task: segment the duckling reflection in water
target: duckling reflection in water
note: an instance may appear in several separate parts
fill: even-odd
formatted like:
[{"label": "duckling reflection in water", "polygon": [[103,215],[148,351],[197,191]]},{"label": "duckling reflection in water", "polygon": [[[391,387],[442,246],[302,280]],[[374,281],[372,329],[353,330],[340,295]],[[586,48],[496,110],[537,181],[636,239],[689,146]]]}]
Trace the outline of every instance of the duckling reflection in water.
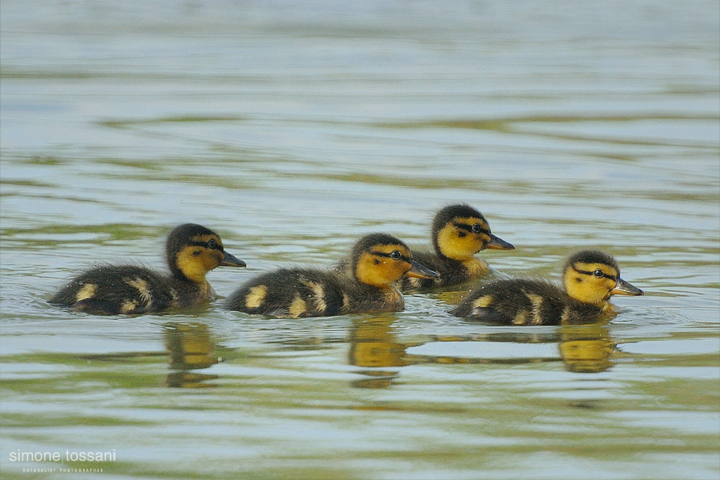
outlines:
[{"label": "duckling reflection in water", "polygon": [[406,345],[398,342],[392,324],[397,319],[394,317],[383,317],[363,318],[355,320],[350,333],[350,349],[348,353],[349,363],[354,366],[371,368],[378,367],[396,367],[407,366],[408,362],[405,357]]},{"label": "duckling reflection in water", "polygon": [[172,323],[164,326],[165,344],[170,357],[170,368],[174,370],[184,370],[205,369],[217,364],[220,360],[215,353],[216,342],[212,336],[207,325],[202,323]]},{"label": "duckling reflection in water", "polygon": [[563,290],[553,284],[542,280],[514,279],[500,280],[488,283],[471,292],[451,313],[457,316],[509,325],[545,325],[594,323],[614,314],[614,308],[608,301],[613,294],[632,295],[643,295],[643,291],[620,278],[620,270],[615,260],[609,255],[600,251],[587,250],[576,253],[568,259],[563,272]]},{"label": "duckling reflection in water", "polygon": [[217,375],[206,374],[194,372],[196,370],[209,368],[221,361],[215,351],[216,343],[207,325],[200,323],[173,323],[164,325],[165,343],[169,356],[171,371],[167,374],[166,385],[170,387],[183,388],[200,388],[217,386],[205,382],[209,380],[218,379]]},{"label": "duckling reflection in water", "polygon": [[404,309],[404,299],[394,284],[404,276],[415,276],[423,278],[435,278],[437,274],[414,260],[408,247],[400,240],[390,235],[378,233],[367,235],[357,242],[352,251],[351,274],[347,276],[341,272],[304,268],[286,268],[258,276],[242,286],[227,299],[226,308],[247,313],[296,318],[301,317],[328,316],[351,313],[395,311]]},{"label": "duckling reflection in water", "polygon": [[413,257],[420,262],[438,273],[438,277],[433,279],[413,278],[403,278],[399,284],[402,291],[419,288],[424,289],[453,285],[487,275],[492,272],[487,262],[474,256],[479,252],[486,249],[513,250],[514,246],[492,234],[488,222],[478,210],[466,204],[458,204],[445,207],[438,211],[433,221],[431,233],[434,252],[412,250]]},{"label": "duckling reflection in water", "polygon": [[49,303],[95,314],[139,314],[162,311],[174,307],[192,307],[213,297],[214,291],[206,279],[206,274],[219,266],[245,267],[245,263],[225,251],[220,237],[211,230],[196,224],[183,224],[170,231],[166,244],[166,258],[170,271],[170,276],[143,267],[128,265],[96,267],[81,274],[72,280],[50,299]]},{"label": "duckling reflection in water", "polygon": [[593,325],[569,325],[561,327],[561,339],[558,348],[566,369],[571,372],[582,373],[595,373],[605,371],[614,365],[612,357],[616,350],[616,344],[611,338],[607,326],[595,324]]},{"label": "duckling reflection in water", "polygon": [[391,367],[403,367],[409,364],[405,357],[406,345],[398,341],[392,324],[398,318],[393,314],[388,313],[354,319],[349,337],[350,343],[348,354],[348,364],[362,368],[355,372],[361,377],[351,381],[350,385],[355,388],[388,388],[399,374],[400,369]]}]

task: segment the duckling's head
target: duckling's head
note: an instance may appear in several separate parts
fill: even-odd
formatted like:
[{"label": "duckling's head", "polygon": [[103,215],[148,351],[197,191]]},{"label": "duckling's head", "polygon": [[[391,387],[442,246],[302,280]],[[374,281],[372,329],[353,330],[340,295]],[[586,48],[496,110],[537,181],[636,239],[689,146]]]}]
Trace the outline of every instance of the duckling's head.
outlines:
[{"label": "duckling's head", "polygon": [[172,230],[169,235],[166,244],[166,256],[169,267],[173,275],[183,277],[197,283],[205,284],[205,274],[219,266],[229,266],[242,267],[246,266],[245,262],[224,251],[223,245],[219,236],[209,229],[197,224],[183,224]]},{"label": "duckling's head", "polygon": [[387,234],[376,233],[368,235],[359,240],[353,248],[352,257],[352,270],[356,279],[361,283],[387,289],[404,275],[411,277],[428,278],[437,278],[438,274],[422,265],[412,259],[411,252],[407,245],[395,237]]},{"label": "duckling's head", "polygon": [[563,283],[567,294],[572,298],[581,302],[601,306],[614,294],[633,295],[643,295],[643,291],[637,288],[620,278],[620,269],[613,257],[601,251],[586,250],[576,253],[569,258],[564,268]]},{"label": "duckling's head", "polygon": [[433,222],[432,231],[433,244],[437,254],[450,259],[463,262],[471,259],[475,254],[484,249],[495,249],[510,250],[515,249],[513,245],[493,235],[485,218],[477,209],[465,204],[449,205],[437,213]]}]

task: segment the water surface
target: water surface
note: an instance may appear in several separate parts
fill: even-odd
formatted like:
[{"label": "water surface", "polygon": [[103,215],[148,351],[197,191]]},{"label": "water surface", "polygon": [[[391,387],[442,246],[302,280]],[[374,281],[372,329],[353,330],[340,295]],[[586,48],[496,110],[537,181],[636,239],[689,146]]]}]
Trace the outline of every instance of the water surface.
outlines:
[{"label": "water surface", "polygon": [[[720,178],[719,9],[717,2],[693,1],[679,5],[608,1],[585,5],[539,1],[521,3],[438,2],[338,4],[334,2],[147,2],[140,7],[118,2],[88,3],[3,1],[1,5],[1,325],[2,432],[0,463],[6,478],[68,478],[67,467],[90,469],[82,478],[716,479],[720,473],[720,318]],[[162,269],[163,236],[179,222],[199,222],[219,232],[228,250],[248,263],[248,269],[217,269],[209,278],[222,299],[251,276],[288,264],[331,266],[365,232],[387,231],[414,245],[427,245],[430,221],[438,208],[454,202],[468,202],[483,211],[495,233],[518,249],[481,253],[499,275],[538,275],[557,279],[564,256],[575,248],[602,248],[617,257],[625,279],[646,291],[647,297],[617,298],[620,314],[606,326],[514,328],[470,323],[446,313],[472,285],[407,297],[403,313],[297,320],[265,319],[222,310],[219,301],[188,312],[125,318],[77,314],[47,306],[46,299],[71,275],[96,263],[134,261]],[[13,462],[16,452],[114,452],[110,462]]]}]

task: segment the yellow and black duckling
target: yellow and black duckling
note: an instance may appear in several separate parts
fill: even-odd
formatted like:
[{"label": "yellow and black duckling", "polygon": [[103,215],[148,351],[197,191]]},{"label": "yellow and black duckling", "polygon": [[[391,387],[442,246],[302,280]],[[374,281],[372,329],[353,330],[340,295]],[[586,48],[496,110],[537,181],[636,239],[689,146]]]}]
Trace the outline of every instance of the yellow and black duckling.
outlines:
[{"label": "yellow and black duckling", "polygon": [[131,265],[111,266],[100,266],[80,274],[53,296],[49,303],[69,307],[81,311],[99,314],[138,314],[161,311],[173,307],[191,307],[214,296],[214,291],[206,280],[206,274],[219,266],[245,267],[245,263],[225,251],[220,237],[211,230],[196,224],[183,224],[172,230],[166,242],[166,257],[170,270],[170,275],[162,274],[143,267]]},{"label": "yellow and black duckling", "polygon": [[336,270],[327,271],[307,268],[286,268],[260,275],[243,285],[227,299],[226,308],[247,313],[293,318],[338,315],[352,313],[387,311],[398,311],[404,308],[403,296],[394,285],[402,276],[414,276],[433,279],[437,274],[412,259],[410,249],[401,241],[390,235],[377,233],[365,236],[357,242],[352,251],[351,270],[352,274],[348,275]]},{"label": "yellow and black duckling", "polygon": [[612,256],[600,251],[585,250],[572,255],[565,264],[563,275],[564,290],[553,284],[542,280],[520,279],[505,279],[488,283],[471,292],[451,313],[457,316],[509,325],[547,325],[593,323],[613,313],[613,307],[608,301],[613,294],[632,295],[643,295],[643,291],[621,279],[618,265]]},{"label": "yellow and black duckling", "polygon": [[438,277],[433,279],[403,278],[399,284],[402,291],[419,288],[425,289],[456,284],[490,274],[490,269],[487,262],[474,256],[483,249],[513,250],[514,246],[492,234],[486,218],[476,209],[466,204],[455,204],[441,209],[435,216],[432,227],[432,237],[434,252],[412,251],[413,258],[438,273]]}]

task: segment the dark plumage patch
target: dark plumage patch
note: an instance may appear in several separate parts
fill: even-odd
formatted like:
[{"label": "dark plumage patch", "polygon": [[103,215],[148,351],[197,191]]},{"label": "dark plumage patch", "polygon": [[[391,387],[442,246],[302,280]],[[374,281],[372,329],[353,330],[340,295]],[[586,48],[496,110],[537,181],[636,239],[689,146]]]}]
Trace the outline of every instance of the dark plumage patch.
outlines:
[{"label": "dark plumage patch", "polygon": [[617,263],[614,258],[610,255],[601,251],[595,250],[585,250],[576,253],[569,257],[564,266],[563,270],[564,270],[576,263],[597,263],[611,266],[618,272],[620,271]]},{"label": "dark plumage patch", "polygon": [[[457,316],[503,324],[552,325],[563,323],[593,323],[603,311],[599,307],[579,302],[569,297],[565,292],[555,285],[545,281],[522,279],[506,279],[488,283],[475,290],[465,297],[451,313]],[[483,302],[483,306],[474,306],[476,301],[487,296],[493,300]]]},{"label": "dark plumage patch", "polygon": [[110,314],[139,314],[166,309],[172,304],[173,300],[166,278],[150,270],[135,266],[101,266],[83,273],[72,280],[50,299],[49,303],[59,305],[68,306],[81,311]]},{"label": "dark plumage patch", "polygon": [[[243,262],[224,252],[218,236],[210,230],[198,224],[185,224],[177,227],[170,232],[166,242],[166,257],[171,275],[162,274],[143,267],[129,265],[96,267],[77,276],[66,285],[50,299],[49,303],[97,314],[138,314],[161,311],[173,307],[189,307],[209,298],[215,293],[205,280],[204,274],[219,265],[245,266]],[[200,258],[188,262],[193,266],[194,280],[185,275],[178,265],[178,254],[189,246],[201,247],[209,250],[217,261]]]},{"label": "dark plumage patch", "polygon": [[301,317],[339,315],[343,309],[343,293],[341,284],[335,276],[329,273],[318,270],[296,268],[298,269],[282,269],[261,275],[246,283],[232,294],[224,304],[227,309],[253,314]]},{"label": "dark plumage patch", "polygon": [[409,256],[409,250],[405,244],[391,235],[376,233],[367,235],[358,241],[353,248],[351,260],[334,269],[326,271],[314,269],[300,268],[283,269],[261,275],[244,284],[229,297],[225,304],[226,308],[251,314],[260,314],[285,317],[329,316],[333,315],[377,311],[400,311],[404,305],[402,295],[392,284],[403,275],[412,272],[416,275],[420,265],[415,264]]}]

